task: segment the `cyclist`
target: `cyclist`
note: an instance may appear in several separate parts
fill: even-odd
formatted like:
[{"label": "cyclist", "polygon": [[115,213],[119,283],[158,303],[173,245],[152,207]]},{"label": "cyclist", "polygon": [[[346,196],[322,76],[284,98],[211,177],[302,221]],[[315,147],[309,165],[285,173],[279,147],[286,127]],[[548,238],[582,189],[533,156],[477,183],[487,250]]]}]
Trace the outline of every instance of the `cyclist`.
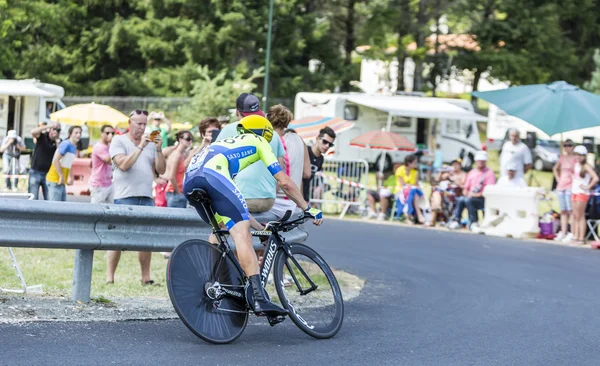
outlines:
[{"label": "cyclist", "polygon": [[[258,115],[250,115],[240,120],[237,126],[238,136],[222,140],[209,145],[195,155],[186,171],[183,188],[187,195],[197,188],[205,190],[211,199],[211,206],[219,223],[227,228],[235,243],[240,264],[248,278],[248,286],[247,291],[249,303],[256,315],[266,315],[271,316],[286,315],[288,312],[270,301],[260,281],[258,261],[253,248],[250,226],[261,225],[250,217],[245,200],[233,181],[236,175],[251,164],[261,160],[266,166],[288,197],[300,207],[305,207],[306,211],[314,220],[314,225],[322,224],[322,212],[315,208],[310,207],[304,199],[300,190],[282,170],[269,144],[273,134],[272,124],[265,118]],[[200,205],[196,206],[194,202],[190,201],[205,222],[211,223]]]}]

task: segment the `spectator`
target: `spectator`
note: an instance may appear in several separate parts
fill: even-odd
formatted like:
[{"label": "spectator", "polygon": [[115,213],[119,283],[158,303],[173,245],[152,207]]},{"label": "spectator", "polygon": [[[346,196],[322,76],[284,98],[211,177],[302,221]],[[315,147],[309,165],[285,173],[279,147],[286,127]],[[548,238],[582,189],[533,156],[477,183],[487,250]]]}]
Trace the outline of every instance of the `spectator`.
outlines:
[{"label": "spectator", "polygon": [[[325,127],[319,131],[319,133],[315,142],[311,147],[307,148],[310,161],[312,176],[307,179],[303,179],[303,193],[305,201],[309,202],[311,197],[311,187],[312,189],[312,198],[321,199],[324,189],[324,180],[321,178],[315,178],[315,173],[322,171],[322,167],[324,160],[324,154],[326,154],[329,149],[334,147],[334,143],[336,136],[334,130],[329,127]],[[313,203],[313,208],[318,205]]]},{"label": "spectator", "polygon": [[0,153],[2,153],[3,161],[2,165],[7,189],[12,189],[12,191],[17,191],[18,181],[17,175],[20,173],[20,156],[22,151],[26,149],[25,145],[22,138],[18,136],[15,130],[9,130],[6,137],[4,138],[0,147]]},{"label": "spectator", "polygon": [[529,147],[520,141],[518,129],[509,129],[509,137],[510,141],[505,142],[502,147],[502,151],[500,156],[501,176],[507,175],[507,164],[514,162],[517,166],[516,177],[523,177],[527,171],[531,168],[532,162],[532,156]]},{"label": "spectator", "polygon": [[161,148],[165,149],[168,145],[168,135],[171,130],[171,122],[167,119],[162,111],[158,112],[153,111],[148,115],[148,119],[151,123],[151,126],[148,126],[145,131],[146,134],[149,134],[154,131],[160,131],[161,141],[162,139],[162,144]]},{"label": "spectator", "polygon": [[166,196],[168,207],[187,208],[187,199],[183,193],[182,186],[186,169],[185,162],[188,156],[190,147],[193,140],[191,132],[184,130],[178,132],[176,136],[177,141],[177,145],[174,151],[171,152],[167,162],[165,177],[168,181],[166,192]]},{"label": "spectator", "polygon": [[459,160],[454,160],[451,164],[451,171],[440,171],[435,178],[438,184],[432,191],[431,197],[432,219],[430,224],[433,225],[437,223],[438,215],[444,211],[444,198],[449,192],[453,193],[455,199],[461,196],[464,187],[467,174],[462,170],[461,161]]},{"label": "spectator", "polygon": [[[384,174],[380,172],[376,173],[378,184],[378,190],[367,190],[367,214],[366,219],[376,218],[380,221],[385,220],[388,210],[393,202],[393,195],[390,189],[383,186],[383,182],[392,174],[388,173]],[[378,214],[375,206],[376,203],[379,203],[381,211]]]},{"label": "spectator", "polygon": [[556,191],[560,209],[560,223],[561,229],[555,238],[558,241],[569,241],[573,238],[572,233],[568,232],[569,219],[572,213],[572,194],[571,190],[574,171],[574,167],[576,163],[576,156],[573,154],[574,146],[573,140],[567,139],[564,144],[565,154],[560,156],[560,157],[553,169],[554,176],[557,182]]},{"label": "spectator", "polygon": [[44,200],[49,200],[48,186],[46,181],[46,177],[52,163],[53,158],[58,145],[60,144],[60,140],[59,136],[61,131],[61,125],[57,122],[50,125],[44,125],[34,128],[31,132],[32,137],[37,141],[34,150],[31,165],[29,172],[29,193],[33,194],[34,199],[39,199],[39,190],[42,189]]},{"label": "spectator", "polygon": [[583,244],[585,240],[586,226],[585,212],[590,195],[591,189],[595,187],[599,180],[598,176],[593,168],[586,161],[588,152],[585,146],[581,145],[574,148],[574,153],[576,157],[576,163],[574,167],[574,174],[572,180],[572,201],[573,209],[572,213],[573,217],[572,227],[574,243]]},{"label": "spectator", "polygon": [[73,184],[73,178],[72,165],[76,157],[77,149],[76,147],[81,137],[82,128],[79,126],[71,126],[68,131],[68,139],[61,142],[55,152],[52,163],[46,178],[48,184],[50,200],[55,201],[66,201],[67,196],[65,182],[68,186]]},{"label": "spectator", "polygon": [[523,176],[516,176],[517,168],[517,164],[514,162],[509,162],[506,166],[507,171],[507,175],[500,177],[497,183],[498,186],[501,186],[515,188],[524,188],[528,186]]},{"label": "spectator", "polygon": [[407,218],[407,223],[412,224],[416,216],[419,223],[424,223],[425,219],[419,205],[417,200],[423,196],[423,192],[418,186],[419,179],[418,164],[418,159],[416,155],[412,154],[405,157],[404,164],[396,169],[395,175],[397,182],[396,186],[397,195],[401,202],[405,207],[404,211],[405,211]]},{"label": "spectator", "polygon": [[[299,187],[301,187],[303,177],[310,177],[310,164],[308,160],[308,150],[304,142],[300,136],[293,133],[285,134],[285,130],[293,118],[293,114],[284,106],[280,104],[268,108],[267,117],[271,123],[275,132],[280,136],[285,153],[284,157],[285,163],[282,167],[287,175],[291,177],[293,182]],[[287,210],[294,210],[296,206],[293,201],[289,200],[283,191],[278,188],[277,191],[275,203],[271,210],[277,217],[281,218]]]},{"label": "spectator", "polygon": [[[154,202],[152,198],[152,185],[155,171],[164,175],[166,165],[162,150],[162,139],[160,135],[156,136],[152,144],[149,136],[144,133],[148,119],[148,112],[141,110],[133,110],[129,117],[129,133],[114,137],[109,150],[113,163],[113,182],[115,198],[115,204],[154,206]],[[142,285],[157,285],[150,277],[151,252],[139,252],[138,257],[141,267]],[[120,259],[121,251],[107,251],[107,283],[114,283],[114,275]]]},{"label": "spectator", "polygon": [[114,135],[114,128],[110,125],[103,125],[101,129],[101,135],[100,140],[94,145],[91,156],[92,168],[89,183],[91,194],[91,203],[114,203],[114,191],[112,185],[112,161],[110,157],[109,148],[111,142]]},{"label": "spectator", "polygon": [[213,117],[208,117],[201,121],[198,126],[202,142],[200,146],[194,147],[188,155],[184,163],[187,168],[192,158],[205,147],[210,145],[213,142],[217,140],[217,136],[220,134],[221,128],[221,122],[217,119]]},{"label": "spectator", "polygon": [[[276,194],[276,181],[262,162],[259,161],[252,164],[247,168],[241,171],[234,179],[243,196],[246,200],[249,212],[265,212],[270,210],[274,205]],[[246,116],[255,114],[265,117],[260,107],[259,99],[254,95],[250,93],[243,93],[237,98],[236,105],[236,116],[239,120]],[[278,158],[280,165],[284,166],[284,149],[279,134],[274,134],[270,144],[276,157]],[[238,135],[237,128],[237,123],[230,123],[222,129],[217,139],[219,141]]]},{"label": "spectator", "polygon": [[478,211],[483,209],[485,201],[483,194],[484,188],[488,185],[495,185],[496,179],[492,170],[487,167],[487,152],[483,151],[478,151],[475,155],[475,162],[476,168],[471,170],[467,175],[462,197],[458,200],[457,207],[451,222],[448,227],[455,230],[460,226],[459,221],[465,208],[467,209],[469,217],[469,222],[473,229],[477,226],[478,220]]}]

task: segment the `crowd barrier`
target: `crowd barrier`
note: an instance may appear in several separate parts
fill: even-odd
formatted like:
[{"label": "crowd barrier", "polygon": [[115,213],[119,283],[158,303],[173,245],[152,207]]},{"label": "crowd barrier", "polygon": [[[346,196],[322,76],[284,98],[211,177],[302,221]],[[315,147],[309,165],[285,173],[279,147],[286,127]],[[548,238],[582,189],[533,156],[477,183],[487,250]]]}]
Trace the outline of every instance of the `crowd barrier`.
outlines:
[{"label": "crowd barrier", "polygon": [[492,185],[485,187],[483,194],[485,198],[484,219],[478,230],[488,235],[518,238],[536,237],[540,231],[539,226],[539,203],[543,196],[544,189],[535,187],[517,188]]},{"label": "crowd barrier", "polygon": [[309,187],[309,201],[312,203],[319,203],[323,212],[331,214],[339,214],[342,219],[347,212],[358,212],[360,208],[365,202],[368,183],[369,167],[367,160],[349,160],[327,159],[323,165],[322,171],[316,172],[311,180]]}]

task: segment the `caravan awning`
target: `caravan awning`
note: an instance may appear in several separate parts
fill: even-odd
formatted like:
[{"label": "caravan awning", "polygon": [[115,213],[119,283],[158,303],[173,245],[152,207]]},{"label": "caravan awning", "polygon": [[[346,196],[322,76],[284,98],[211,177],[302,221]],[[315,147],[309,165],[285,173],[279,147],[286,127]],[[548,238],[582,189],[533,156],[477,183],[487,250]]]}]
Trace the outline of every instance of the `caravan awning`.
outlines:
[{"label": "caravan awning", "polygon": [[358,96],[349,96],[347,100],[353,103],[379,110],[398,116],[433,119],[435,118],[446,119],[463,119],[481,121],[487,121],[487,118],[478,114],[436,98],[426,98],[394,96],[383,96],[362,95]]},{"label": "caravan awning", "polygon": [[44,90],[37,87],[32,83],[26,81],[6,80],[0,80],[0,95],[21,96],[51,97],[55,95],[50,92]]},{"label": "caravan awning", "polygon": [[291,121],[287,128],[294,129],[298,135],[299,135],[305,140],[315,140],[320,130],[325,127],[330,127],[337,133],[343,132],[353,127],[355,124],[340,118],[336,118],[316,116],[314,117],[306,117],[302,119]]}]

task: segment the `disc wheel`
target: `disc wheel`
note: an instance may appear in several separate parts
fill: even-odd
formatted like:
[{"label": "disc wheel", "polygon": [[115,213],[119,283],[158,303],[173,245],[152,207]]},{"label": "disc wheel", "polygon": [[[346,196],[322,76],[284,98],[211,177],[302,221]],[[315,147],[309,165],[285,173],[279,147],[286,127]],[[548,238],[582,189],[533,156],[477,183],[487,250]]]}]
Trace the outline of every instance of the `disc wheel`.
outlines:
[{"label": "disc wheel", "polygon": [[[219,344],[232,342],[242,334],[247,324],[248,314],[244,293],[244,276],[227,256],[223,256],[223,251],[214,245],[202,240],[189,240],[176,247],[171,254],[167,266],[167,283],[169,296],[173,306],[180,318],[190,331],[207,342]],[[220,300],[214,301],[214,291],[210,291],[212,298],[208,294],[207,290],[217,280],[221,288],[237,293],[243,294],[241,298],[222,296]]]}]

